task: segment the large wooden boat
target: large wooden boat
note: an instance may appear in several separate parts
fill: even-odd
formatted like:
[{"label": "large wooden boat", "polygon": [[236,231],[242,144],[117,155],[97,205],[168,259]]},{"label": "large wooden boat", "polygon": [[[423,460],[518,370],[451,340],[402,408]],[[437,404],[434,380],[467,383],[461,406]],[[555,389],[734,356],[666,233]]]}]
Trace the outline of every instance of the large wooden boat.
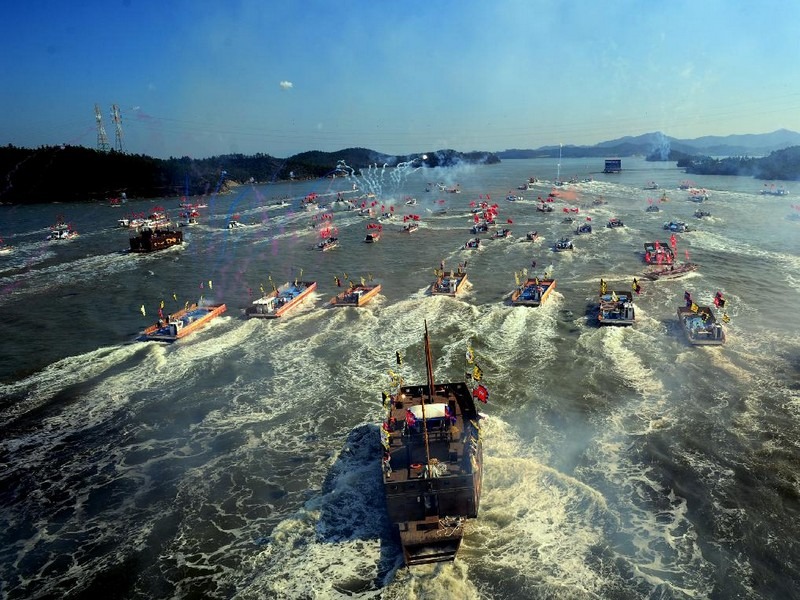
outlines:
[{"label": "large wooden boat", "polygon": [[690,262],[658,266],[650,271],[646,271],[642,276],[654,281],[660,279],[669,279],[678,278],[683,276],[698,269],[700,265]]},{"label": "large wooden boat", "polygon": [[725,342],[726,336],[721,324],[717,320],[709,306],[699,306],[695,304],[678,307],[677,312],[678,318],[685,335],[690,344],[695,345],[721,345]]},{"label": "large wooden boat", "polygon": [[472,391],[465,382],[435,383],[430,343],[426,323],[424,337],[427,383],[423,385],[399,385],[395,393],[386,398],[386,419],[383,425],[383,484],[389,518],[398,531],[406,565],[410,566],[454,560],[463,537],[467,520],[478,516],[483,474],[480,415],[476,408]]},{"label": "large wooden boat", "polygon": [[277,318],[283,316],[299,305],[316,290],[317,282],[313,281],[309,282],[296,281],[292,283],[287,282],[260,298],[254,301],[251,306],[245,309],[245,316],[249,318]]},{"label": "large wooden boat", "polygon": [[183,243],[183,232],[179,230],[142,228],[136,236],[130,238],[130,251],[140,253],[147,253],[165,249]]},{"label": "large wooden boat", "polygon": [[537,307],[544,303],[551,292],[556,286],[556,279],[550,279],[528,278],[523,284],[518,286],[512,293],[510,303],[515,306],[526,306]]},{"label": "large wooden boat", "polygon": [[448,273],[443,271],[439,271],[437,279],[431,285],[430,291],[431,295],[444,295],[454,297],[465,288],[467,281],[467,273],[463,268],[459,267],[458,271],[454,272],[452,270]]},{"label": "large wooden boat", "polygon": [[600,325],[619,325],[626,326],[635,324],[635,309],[633,301],[633,293],[630,291],[613,291],[601,290],[599,300],[598,321]]},{"label": "large wooden boat", "polygon": [[373,284],[371,285],[353,285],[349,288],[333,297],[330,301],[330,305],[334,307],[361,307],[365,305],[369,302],[380,292],[382,288],[381,284]]},{"label": "large wooden boat", "polygon": [[207,304],[201,303],[191,305],[175,313],[169,315],[167,319],[160,319],[158,323],[146,328],[140,335],[139,341],[150,341],[173,342],[186,336],[205,326],[212,320],[225,312],[226,304]]}]

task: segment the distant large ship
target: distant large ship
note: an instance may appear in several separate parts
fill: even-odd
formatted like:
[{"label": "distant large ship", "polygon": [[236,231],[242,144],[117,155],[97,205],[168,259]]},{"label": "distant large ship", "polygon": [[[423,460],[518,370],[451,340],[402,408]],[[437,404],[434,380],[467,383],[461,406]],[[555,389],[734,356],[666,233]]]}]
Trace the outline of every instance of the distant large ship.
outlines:
[{"label": "distant large ship", "polygon": [[139,234],[130,238],[130,249],[132,252],[143,253],[153,252],[183,243],[183,234],[180,230],[166,229],[152,229],[147,227],[140,230]]},{"label": "distant large ship", "polygon": [[387,411],[383,429],[383,482],[389,519],[397,526],[407,566],[454,560],[462,539],[467,519],[477,517],[482,483],[482,446],[479,415],[471,389],[466,382],[448,383],[435,383],[429,337],[426,322],[424,340],[427,375],[427,384],[407,386],[400,383],[395,393],[386,398]]}]

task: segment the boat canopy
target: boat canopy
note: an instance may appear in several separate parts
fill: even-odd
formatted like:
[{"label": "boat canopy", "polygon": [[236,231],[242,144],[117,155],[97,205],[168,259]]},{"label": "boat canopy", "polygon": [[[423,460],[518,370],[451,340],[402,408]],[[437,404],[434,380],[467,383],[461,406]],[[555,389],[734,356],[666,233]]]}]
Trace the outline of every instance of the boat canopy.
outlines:
[{"label": "boat canopy", "polygon": [[[446,412],[448,405],[444,403],[425,404],[425,415],[426,419],[443,418],[447,416]],[[416,419],[422,419],[423,417],[421,405],[413,405],[408,410],[413,414]]]}]

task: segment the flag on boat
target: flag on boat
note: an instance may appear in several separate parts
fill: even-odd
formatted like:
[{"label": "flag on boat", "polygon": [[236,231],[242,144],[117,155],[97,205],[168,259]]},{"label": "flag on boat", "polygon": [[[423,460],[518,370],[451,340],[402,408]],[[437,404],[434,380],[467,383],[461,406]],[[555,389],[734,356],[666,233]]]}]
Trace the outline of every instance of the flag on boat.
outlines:
[{"label": "flag on boat", "polygon": [[696,303],[692,302],[690,307],[691,311],[697,313],[699,309],[698,305]]},{"label": "flag on boat", "polygon": [[406,409],[406,422],[409,427],[414,427],[416,424],[416,418],[413,413],[410,409]]},{"label": "flag on boat", "polygon": [[487,388],[482,384],[474,388],[472,393],[474,398],[476,398],[485,404],[488,400],[489,396],[489,392]]},{"label": "flag on boat", "polygon": [[465,355],[466,361],[471,365],[474,361],[474,352],[472,348],[468,344]]},{"label": "flag on boat", "polygon": [[402,359],[401,355],[399,351],[396,351],[396,364],[398,365],[402,365]]},{"label": "flag on boat", "polygon": [[472,376],[474,380],[479,381],[482,379],[482,375],[483,375],[482,371],[479,366],[475,363],[473,370]]},{"label": "flag on boat", "polygon": [[388,424],[384,422],[383,426],[381,429],[381,441],[382,445],[386,450],[390,450],[390,434],[388,430]]},{"label": "flag on boat", "polygon": [[140,311],[143,316],[146,316],[146,312],[144,304],[142,304],[140,308]]},{"label": "flag on boat", "polygon": [[632,285],[632,289],[637,295],[641,293],[641,287],[637,279],[635,278],[634,277]]},{"label": "flag on boat", "polygon": [[600,286],[601,294],[605,294],[607,290],[607,285],[604,279],[601,278]]},{"label": "flag on boat", "polygon": [[725,305],[725,300],[721,292],[717,291],[715,295],[714,300],[714,304],[719,308],[723,308]]},{"label": "flag on boat", "polygon": [[726,323],[730,322],[730,318],[727,313],[723,313],[722,317],[722,321]]}]

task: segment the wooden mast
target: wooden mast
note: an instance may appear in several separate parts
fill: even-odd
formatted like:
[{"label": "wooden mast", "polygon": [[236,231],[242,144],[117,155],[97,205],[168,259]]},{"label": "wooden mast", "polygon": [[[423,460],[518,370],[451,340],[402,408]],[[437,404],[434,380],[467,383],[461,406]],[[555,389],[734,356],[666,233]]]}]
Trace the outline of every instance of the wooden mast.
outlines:
[{"label": "wooden mast", "polygon": [[[434,391],[434,380],[432,359],[429,336],[427,326],[427,320],[424,321],[425,327],[425,344],[426,366],[428,385],[428,401],[432,403]],[[421,408],[422,410],[423,432],[426,456],[426,464],[424,476],[429,477],[430,451],[425,409],[426,399],[422,398]]]}]

